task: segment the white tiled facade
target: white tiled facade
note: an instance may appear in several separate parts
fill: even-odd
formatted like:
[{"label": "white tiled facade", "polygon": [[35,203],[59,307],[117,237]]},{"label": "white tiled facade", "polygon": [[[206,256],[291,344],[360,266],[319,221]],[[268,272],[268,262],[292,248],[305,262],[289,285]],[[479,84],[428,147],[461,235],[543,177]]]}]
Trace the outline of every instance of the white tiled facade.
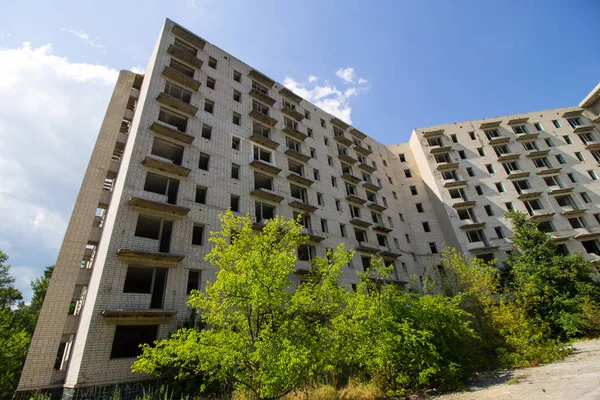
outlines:
[{"label": "white tiled facade", "polygon": [[[557,234],[570,251],[586,253],[581,241],[596,240],[599,186],[586,171],[597,169],[600,159],[592,158],[593,143],[584,144],[577,136],[584,133],[597,136],[592,121],[597,119],[600,106],[589,99],[585,109],[575,107],[415,130],[409,143],[385,146],[288,91],[283,86],[167,19],[143,77],[127,71],[121,73],[100,132],[66,234],[19,385],[20,394],[37,389],[64,388],[64,398],[81,398],[81,393],[117,383],[141,381],[148,377],[129,372],[134,357],[115,343],[131,343],[169,336],[188,321],[187,290],[215,279],[215,269],[202,260],[208,251],[208,230],[219,230],[218,215],[231,205],[232,196],[239,196],[239,213],[254,215],[259,228],[262,216],[256,214],[257,202],[274,209],[275,214],[291,218],[298,211],[310,218],[311,254],[322,255],[342,242],[356,251],[353,261],[343,272],[342,283],[350,286],[358,281],[357,272],[363,269],[363,258],[377,253],[397,268],[391,279],[405,285],[411,276],[424,277],[430,267],[440,265],[439,254],[445,243],[479,256],[492,255],[502,260],[510,244],[505,239],[495,239],[495,227],[501,226],[508,238],[511,234],[502,217],[506,202],[512,202],[516,210],[526,210],[480,126],[484,123],[498,123],[502,135],[514,157],[534,190],[526,196],[540,199],[547,213],[535,212],[545,220],[551,219]],[[553,168],[536,168],[522,145],[524,136],[511,133],[512,120],[521,119],[542,153],[548,148],[544,139],[551,138],[554,145],[547,156]],[[574,230],[552,197],[570,192],[577,205],[566,214],[583,217],[587,228]],[[440,138],[444,142],[433,153],[449,156],[442,164],[433,159],[428,139]],[[575,133],[563,115],[576,113],[582,124]],[[483,231],[483,242],[471,244],[465,230]],[[473,221],[461,220],[455,207],[472,209]],[[442,180],[440,168],[456,171],[456,182]],[[451,199],[448,188],[462,190],[467,199]],[[542,178],[559,175],[558,187],[548,187]],[[256,123],[269,130],[268,139],[256,133]],[[495,192],[495,182],[503,182],[506,192]],[[307,261],[298,261],[299,274],[308,267]],[[561,152],[567,164],[560,165],[554,157]],[[532,125],[535,121],[543,126],[537,137]],[[239,177],[232,177],[232,164],[239,166]],[[140,277],[152,276],[152,283],[140,284]],[[576,161],[573,152],[582,152],[585,161]],[[581,191],[588,193],[590,203],[582,202]],[[495,215],[486,217],[485,206],[489,205]],[[256,111],[256,107],[268,108],[268,116]],[[485,164],[492,164],[496,173],[487,173]],[[573,185],[566,175],[572,172],[577,180]],[[477,156],[477,147],[484,147],[485,156]],[[573,145],[564,144],[564,135],[571,137]],[[254,159],[270,153],[268,162]],[[290,171],[302,167],[302,177]],[[468,177],[467,168],[473,168],[475,177]],[[558,120],[561,128],[554,128],[551,120]],[[467,159],[459,160],[459,151],[464,151]],[[482,194],[477,196],[475,186],[481,186]]]}]

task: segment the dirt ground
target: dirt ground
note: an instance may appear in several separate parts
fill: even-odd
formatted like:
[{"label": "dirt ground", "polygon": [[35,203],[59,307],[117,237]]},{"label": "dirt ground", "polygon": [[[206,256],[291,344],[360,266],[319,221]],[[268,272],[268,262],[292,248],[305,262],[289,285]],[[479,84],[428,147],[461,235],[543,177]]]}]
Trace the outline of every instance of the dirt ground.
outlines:
[{"label": "dirt ground", "polygon": [[496,372],[494,377],[477,381],[468,388],[466,392],[426,397],[432,400],[514,400],[600,400],[600,340],[585,341],[573,344],[573,352],[563,360],[550,364],[536,367]]}]

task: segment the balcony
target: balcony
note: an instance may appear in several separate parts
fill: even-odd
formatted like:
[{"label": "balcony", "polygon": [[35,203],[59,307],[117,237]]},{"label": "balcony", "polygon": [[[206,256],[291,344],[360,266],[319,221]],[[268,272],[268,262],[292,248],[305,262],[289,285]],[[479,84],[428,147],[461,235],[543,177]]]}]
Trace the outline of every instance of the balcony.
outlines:
[{"label": "balcony", "polygon": [[363,140],[368,136],[355,128],[352,128],[350,132],[352,134],[358,138],[358,139]]},{"label": "balcony", "polygon": [[362,205],[367,202],[366,201],[366,200],[357,196],[357,195],[350,194],[345,197],[346,201],[350,202],[355,204]]},{"label": "balcony", "polygon": [[552,218],[555,213],[553,211],[545,209],[540,209],[538,210],[531,210],[530,219],[539,220],[548,220]]},{"label": "balcony", "polygon": [[369,173],[372,173],[376,171],[376,168],[371,165],[361,162],[358,165],[358,167],[365,171]]},{"label": "balcony", "polygon": [[588,141],[587,141],[585,149],[589,151],[600,150],[600,141],[598,140],[590,140]]},{"label": "balcony", "polygon": [[541,197],[542,191],[534,189],[522,189],[518,194],[517,198],[520,200],[528,200],[537,198]]},{"label": "balcony", "polygon": [[342,179],[344,179],[346,181],[356,184],[360,182],[361,180],[361,179],[355,176],[350,173],[343,173],[342,175]]},{"label": "balcony", "polygon": [[279,143],[265,136],[261,135],[257,133],[253,133],[249,138],[250,140],[262,145],[268,148],[275,150],[279,145]]},{"label": "balcony", "polygon": [[276,119],[272,118],[265,114],[255,109],[253,109],[249,112],[249,116],[254,119],[265,124],[270,126],[274,126],[276,125],[278,121]]},{"label": "balcony", "polygon": [[510,137],[504,136],[497,136],[499,137],[495,137],[488,139],[489,144],[492,145],[506,144],[507,143],[510,141]]},{"label": "balcony", "polygon": [[464,180],[460,178],[456,179],[452,179],[444,180],[444,187],[447,188],[451,188],[466,187],[467,182]]},{"label": "balcony", "polygon": [[271,164],[266,162],[259,159],[252,159],[249,165],[259,170],[267,173],[273,175],[277,175],[280,171],[281,173],[281,169]]},{"label": "balcony", "polygon": [[367,206],[369,209],[380,212],[387,210],[387,207],[379,204],[376,202],[370,202]]},{"label": "balcony", "polygon": [[455,198],[457,199],[450,199],[450,203],[451,203],[453,208],[455,209],[459,209],[470,208],[476,205],[476,201],[471,201],[460,198]]},{"label": "balcony", "polygon": [[360,251],[364,251],[366,253],[370,253],[375,254],[379,253],[379,248],[374,246],[368,242],[363,242],[359,241],[356,250]]},{"label": "balcony", "polygon": [[538,150],[540,149],[536,150],[531,150],[526,152],[526,156],[529,158],[536,158],[545,156],[549,154],[550,150],[551,149]]},{"label": "balcony", "polygon": [[459,163],[457,162],[442,162],[437,165],[437,170],[439,171],[443,171],[457,169],[459,165]]},{"label": "balcony", "polygon": [[579,228],[574,230],[575,232],[573,238],[577,240],[591,240],[600,237],[600,227],[591,227],[589,228]]},{"label": "balcony", "polygon": [[183,101],[165,93],[161,91],[156,99],[158,102],[175,109],[190,116],[195,116],[198,110],[197,107]]},{"label": "balcony", "polygon": [[187,177],[191,171],[191,169],[170,163],[166,162],[148,156],[141,162],[145,167],[150,168],[171,174],[183,177]]},{"label": "balcony", "polygon": [[151,252],[131,249],[123,248],[117,250],[118,257],[129,263],[136,264],[174,268],[178,266],[179,262],[183,260],[185,256],[169,253]]},{"label": "balcony", "polygon": [[422,132],[422,136],[425,138],[430,138],[440,136],[444,134],[444,129],[436,129],[438,130],[426,131]]},{"label": "balcony", "polygon": [[270,88],[275,84],[275,82],[263,74],[259,72],[256,70],[251,70],[248,74],[249,77],[254,80]]},{"label": "balcony", "polygon": [[526,172],[520,169],[516,169],[510,171],[507,176],[507,179],[511,180],[516,179],[527,177],[530,175],[530,172]]},{"label": "balcony", "polygon": [[168,66],[165,66],[162,75],[192,90],[196,91],[200,88],[201,83],[186,75]]},{"label": "balcony", "polygon": [[373,230],[385,233],[388,233],[393,231],[393,229],[387,226],[382,222],[377,222],[379,223],[375,223],[372,228]]},{"label": "balcony", "polygon": [[593,125],[579,125],[573,129],[573,132],[578,133],[590,132],[591,131],[595,128],[594,127]]},{"label": "balcony", "polygon": [[192,143],[194,139],[194,137],[171,127],[171,126],[161,121],[156,121],[150,126],[150,130],[153,134],[177,141],[179,144],[188,145]]},{"label": "balcony", "polygon": [[294,93],[290,90],[284,87],[279,92],[280,95],[289,99],[296,103],[300,103],[302,101],[302,97],[299,96]]},{"label": "balcony", "polygon": [[292,149],[291,148],[287,148],[284,153],[286,155],[299,161],[304,162],[308,161],[311,157],[300,152]]},{"label": "balcony", "polygon": [[297,260],[295,267],[295,272],[301,275],[304,275],[309,273],[311,269],[312,266],[310,261]]},{"label": "balcony", "polygon": [[430,154],[434,155],[448,153],[453,150],[452,146],[450,145],[446,146],[435,146],[430,148]]},{"label": "balcony", "polygon": [[265,94],[253,88],[252,88],[250,92],[249,93],[250,96],[270,106],[272,106],[275,104],[276,100]]},{"label": "balcony", "polygon": [[294,200],[287,204],[292,207],[307,212],[312,212],[317,211],[318,207],[312,205],[307,202],[304,202],[300,200]]},{"label": "balcony", "polygon": [[483,241],[480,241],[478,242],[467,243],[465,246],[467,251],[473,254],[482,254],[489,253],[493,252],[499,248],[498,244],[493,246],[488,243]]},{"label": "balcony", "polygon": [[333,125],[335,125],[345,131],[347,129],[351,126],[349,125],[340,119],[336,117],[335,117],[330,120]]},{"label": "balcony", "polygon": [[538,170],[537,175],[541,176],[558,175],[560,172],[562,168],[563,167],[542,167],[542,168]]},{"label": "balcony", "polygon": [[470,219],[465,219],[463,220],[459,220],[458,225],[461,230],[466,231],[475,230],[483,228],[486,224],[485,222],[480,222]]},{"label": "balcony", "polygon": [[[385,246],[380,246],[380,250],[378,254],[379,256],[384,257],[398,258],[401,257],[401,253],[398,252],[393,250],[389,247]],[[394,279],[391,274],[390,279]]]},{"label": "balcony", "polygon": [[187,53],[171,44],[167,49],[167,53],[171,55],[179,60],[199,69],[202,67],[203,62],[198,58]]},{"label": "balcony", "polygon": [[361,145],[355,144],[354,143],[353,149],[358,153],[365,156],[368,156],[372,154],[372,151],[367,148],[362,147]]},{"label": "balcony", "polygon": [[206,43],[204,40],[190,32],[181,27],[175,24],[172,29],[172,33],[177,36],[181,38],[194,46],[195,46],[202,50]]},{"label": "balcony", "polygon": [[378,186],[373,184],[373,183],[365,181],[365,182],[362,183],[362,187],[368,190],[374,191],[376,192],[382,189]]},{"label": "balcony", "polygon": [[481,130],[487,129],[499,127],[502,121],[501,120],[498,120],[494,121],[490,121],[481,123],[479,129],[483,129]]},{"label": "balcony", "polygon": [[349,146],[353,144],[353,142],[343,134],[334,134],[334,140],[346,146]]},{"label": "balcony", "polygon": [[142,210],[146,213],[156,216],[169,219],[180,219],[187,215],[190,209],[186,207],[177,206],[171,204],[158,202],[137,197],[130,197],[129,204],[133,209]]},{"label": "balcony", "polygon": [[371,226],[372,224],[371,222],[364,220],[358,217],[353,217],[350,221],[350,223],[356,226],[362,227],[363,228],[367,228]]},{"label": "balcony", "polygon": [[499,156],[498,156],[497,160],[500,162],[510,161],[514,161],[520,158],[520,154],[516,153],[505,153]]},{"label": "balcony", "polygon": [[284,196],[282,196],[271,190],[258,187],[260,188],[256,188],[250,192],[250,195],[254,197],[273,202],[280,203],[284,198]]},{"label": "balcony", "polygon": [[557,186],[553,186],[548,188],[548,193],[551,195],[558,195],[567,194],[572,192],[574,188],[572,186],[562,187]]},{"label": "balcony", "polygon": [[314,243],[319,243],[326,239],[324,237],[316,235],[315,235],[312,229],[304,228],[303,227],[302,232],[303,234],[308,236],[308,238],[309,242]]},{"label": "balcony", "polygon": [[177,311],[170,309],[149,309],[107,309],[102,311],[101,315],[106,318],[116,322],[123,321],[130,323],[134,321],[139,322],[168,323],[173,316],[176,315]]},{"label": "balcony", "polygon": [[297,121],[301,121],[304,117],[304,114],[301,113],[291,108],[292,107],[283,106],[281,110],[283,114],[284,114],[292,118]]},{"label": "balcony", "polygon": [[131,109],[127,108],[126,110],[125,108],[123,119],[129,122],[131,122],[133,119],[134,115],[134,111]]},{"label": "balcony", "polygon": [[301,141],[304,141],[308,136],[305,134],[289,126],[283,126],[285,127],[281,130],[285,133]]},{"label": "balcony", "polygon": [[352,165],[356,164],[359,161],[346,153],[342,153],[338,152],[338,157],[340,160],[349,164]]},{"label": "balcony", "polygon": [[548,233],[549,234],[551,239],[556,243],[563,243],[567,241],[571,238],[572,230],[567,230],[569,231],[556,231]]},{"label": "balcony", "polygon": [[563,216],[579,216],[584,215],[586,211],[585,207],[584,209],[580,209],[573,205],[566,205],[564,206],[559,206],[560,208],[560,214]]},{"label": "balcony", "polygon": [[600,261],[600,255],[599,255],[592,253],[586,253],[588,254],[584,254],[584,258],[587,262],[594,263],[599,263]]},{"label": "balcony", "polygon": [[539,136],[540,132],[532,132],[534,133],[523,134],[516,137],[516,140],[520,142],[534,141],[532,140],[534,140]]},{"label": "balcony", "polygon": [[293,182],[306,186],[310,186],[315,183],[314,182],[314,181],[306,177],[293,172],[291,172],[287,175],[287,179]]},{"label": "balcony", "polygon": [[507,125],[521,125],[527,123],[529,119],[528,117],[523,117],[525,118],[518,118],[512,119],[507,122]]}]

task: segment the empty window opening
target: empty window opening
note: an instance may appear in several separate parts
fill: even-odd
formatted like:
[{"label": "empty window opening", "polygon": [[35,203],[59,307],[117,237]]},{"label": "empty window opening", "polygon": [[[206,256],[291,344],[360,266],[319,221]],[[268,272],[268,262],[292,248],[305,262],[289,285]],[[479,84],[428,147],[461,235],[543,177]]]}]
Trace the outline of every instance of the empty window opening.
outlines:
[{"label": "empty window opening", "polygon": [[210,157],[209,155],[204,153],[200,153],[199,160],[199,169],[201,169],[207,171],[209,170],[209,163]]},{"label": "empty window opening", "polygon": [[155,137],[152,145],[151,154],[168,160],[177,165],[181,165],[183,157],[184,148],[161,139]]},{"label": "empty window opening", "polygon": [[123,291],[125,293],[130,293],[151,294],[150,309],[163,309],[165,288],[167,279],[168,270],[165,268],[153,268],[132,266],[128,266]]},{"label": "empty window opening", "polygon": [[142,215],[139,215],[138,218],[135,232],[135,236],[157,240],[159,240],[159,252],[169,253],[172,229],[173,222],[159,219]]},{"label": "empty window opening", "polygon": [[177,196],[179,187],[179,180],[174,179],[160,175],[148,172],[146,176],[146,182],[145,180],[144,190],[150,192],[160,194],[166,196],[167,203],[172,204],[176,204],[177,200]]},{"label": "empty window opening", "polygon": [[195,202],[201,204],[206,204],[207,191],[207,187],[198,186],[196,187]]},{"label": "empty window opening", "polygon": [[194,47],[188,44],[177,38],[175,38],[174,42],[174,46],[178,48],[184,52],[194,57],[198,56],[197,55],[197,49]]},{"label": "empty window opening", "polygon": [[165,109],[161,108],[159,112],[158,120],[164,123],[181,132],[186,132],[188,120],[188,118],[184,116]]},{"label": "empty window opening", "polygon": [[239,179],[240,170],[240,166],[236,164],[232,164],[231,173],[231,178],[235,179]]},{"label": "empty window opening", "polygon": [[164,92],[168,95],[189,104],[191,100],[191,91],[187,90],[182,87],[167,81],[165,85]]},{"label": "empty window opening", "polygon": [[206,99],[204,105],[204,111],[208,112],[209,113],[213,113],[214,109],[214,102],[210,100]]},{"label": "empty window opening", "polygon": [[135,357],[141,354],[140,344],[152,343],[157,339],[158,325],[116,325],[110,358],[122,358]]},{"label": "empty window opening", "polygon": [[273,180],[271,177],[255,172],[254,175],[254,189],[258,190],[262,189],[272,191],[273,189]]},{"label": "empty window opening", "polygon": [[275,207],[264,203],[259,202],[255,202],[255,211],[256,221],[260,223],[264,223],[264,221],[271,219],[275,216]]},{"label": "empty window opening", "polygon": [[187,66],[171,58],[169,66],[173,69],[191,78],[194,78],[194,69]]},{"label": "empty window opening", "polygon": [[201,279],[201,271],[199,270],[189,270],[188,273],[188,278],[187,285],[186,294],[191,294],[192,290],[198,290],[200,289]]},{"label": "empty window opening", "polygon": [[231,195],[230,200],[230,207],[231,211],[235,212],[239,212],[240,206],[240,196],[235,195]]},{"label": "empty window opening", "polygon": [[212,135],[212,127],[206,124],[203,124],[202,129],[201,135],[203,139],[204,138],[210,140]]},{"label": "empty window opening", "polygon": [[204,230],[204,226],[202,225],[195,225],[193,226],[192,239],[192,244],[195,245],[201,245],[203,244]]}]

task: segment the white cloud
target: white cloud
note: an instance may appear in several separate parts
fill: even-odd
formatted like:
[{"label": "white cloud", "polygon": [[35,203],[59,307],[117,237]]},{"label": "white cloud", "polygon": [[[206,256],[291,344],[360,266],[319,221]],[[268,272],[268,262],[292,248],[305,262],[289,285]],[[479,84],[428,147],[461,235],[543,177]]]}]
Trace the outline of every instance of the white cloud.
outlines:
[{"label": "white cloud", "polygon": [[40,276],[44,267],[55,261],[82,178],[117,76],[119,71],[99,65],[77,63],[52,54],[50,44],[33,49],[29,43],[25,43],[19,48],[0,48],[0,106],[0,170],[2,174],[0,181],[0,244],[9,255],[18,286],[24,293],[29,293],[29,278]]},{"label": "white cloud", "polygon": [[348,84],[352,84],[356,83],[360,85],[368,84],[368,81],[362,77],[358,77],[354,68],[352,66],[347,68],[341,68],[336,71],[336,75],[341,79],[342,79],[344,83]]},{"label": "white cloud", "polygon": [[354,68],[342,68],[334,73],[343,80],[347,84],[354,83],[359,85],[357,86],[349,87],[342,91],[327,81],[322,85],[315,84],[317,77],[309,74],[308,83],[302,83],[297,81],[290,77],[285,78],[283,84],[295,93],[333,115],[343,120],[348,123],[352,123],[351,118],[352,109],[350,105],[350,98],[357,96],[360,92],[369,89],[365,85],[368,81],[362,78],[357,78]]},{"label": "white cloud", "polygon": [[[106,48],[103,45],[96,42],[92,39],[91,38],[89,34],[82,30],[76,30],[72,29],[62,28],[61,31],[69,33],[84,41],[85,44],[98,49],[102,51],[102,52],[106,52]],[[100,39],[97,36],[96,39]]]},{"label": "white cloud", "polygon": [[144,68],[143,68],[140,66],[134,66],[130,68],[130,71],[135,73],[138,74],[144,74],[145,72]]},{"label": "white cloud", "polygon": [[0,40],[4,40],[3,39],[11,37],[11,34],[7,32],[0,31]]}]

